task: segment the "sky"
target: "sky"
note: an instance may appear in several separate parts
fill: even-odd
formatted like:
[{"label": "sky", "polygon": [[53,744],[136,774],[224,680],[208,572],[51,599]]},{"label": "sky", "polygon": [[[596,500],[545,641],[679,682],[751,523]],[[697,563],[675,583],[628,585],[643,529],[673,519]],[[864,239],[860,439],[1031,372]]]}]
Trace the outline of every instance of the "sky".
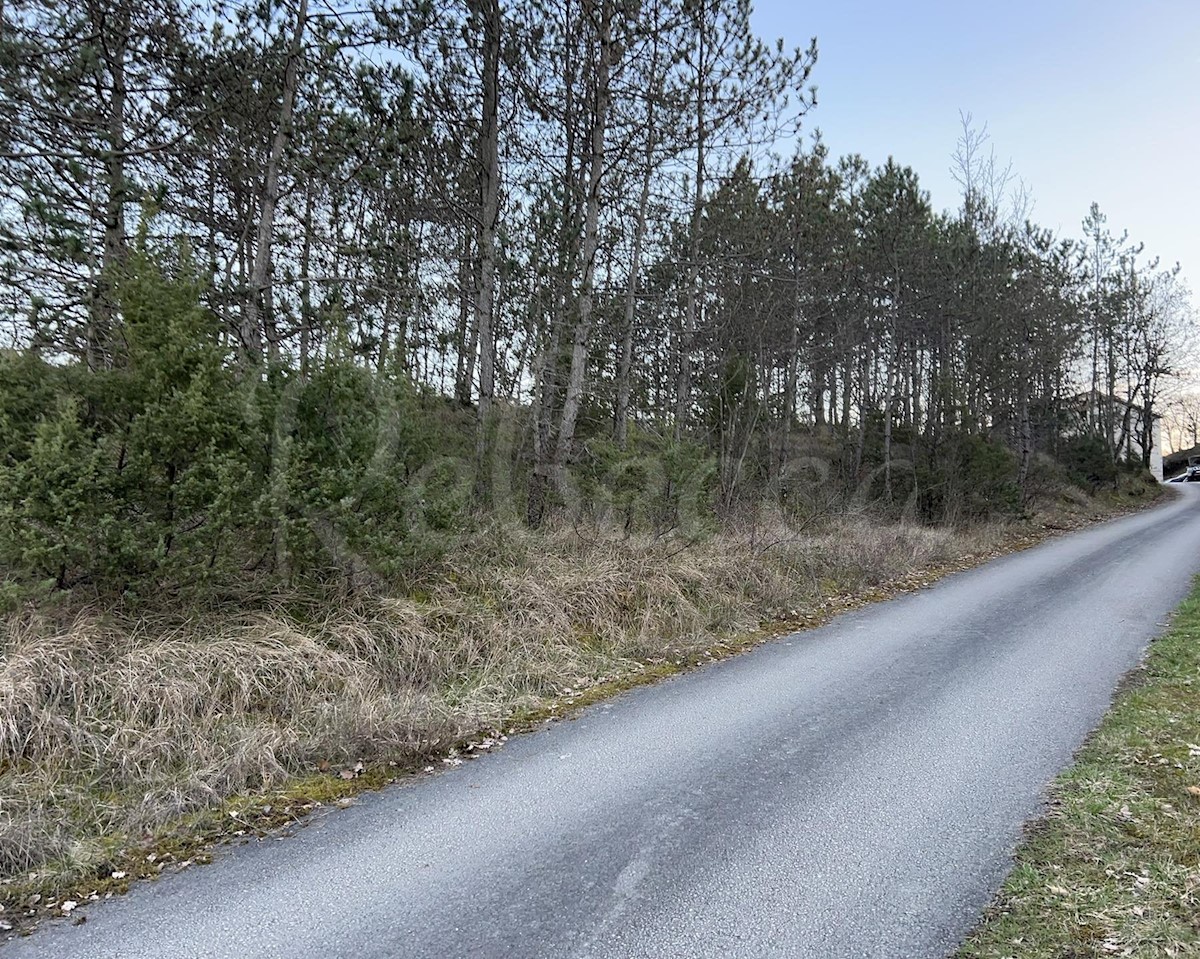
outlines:
[{"label": "sky", "polygon": [[819,129],[833,156],[857,151],[876,165],[891,157],[914,168],[938,209],[958,206],[958,188],[950,174],[951,158],[961,131],[960,111],[972,113],[976,126],[986,125],[996,157],[1027,184],[1035,201],[1031,219],[1064,235],[1077,236],[1092,200],[1098,202],[1116,236],[1125,230],[1166,266],[1179,261],[1193,291],[1200,286],[1200,0],[1089,0],[1012,0],[1006,3],[934,0],[756,0],[753,23],[760,36],[798,47],[817,37],[819,57],[813,76],[819,104],[804,121],[808,132]]}]

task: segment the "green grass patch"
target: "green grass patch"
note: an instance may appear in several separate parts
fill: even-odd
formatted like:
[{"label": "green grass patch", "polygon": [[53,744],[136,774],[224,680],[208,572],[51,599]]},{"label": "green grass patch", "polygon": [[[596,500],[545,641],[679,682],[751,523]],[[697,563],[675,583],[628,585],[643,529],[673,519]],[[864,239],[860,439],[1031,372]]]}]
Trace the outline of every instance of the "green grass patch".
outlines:
[{"label": "green grass patch", "polygon": [[1200,580],[1196,589],[1177,612],[1169,632],[1151,646],[1148,658],[1072,765],[1054,784],[1049,813],[1031,829],[1007,883],[959,954],[972,959],[1084,959],[1088,957],[1200,957]]}]

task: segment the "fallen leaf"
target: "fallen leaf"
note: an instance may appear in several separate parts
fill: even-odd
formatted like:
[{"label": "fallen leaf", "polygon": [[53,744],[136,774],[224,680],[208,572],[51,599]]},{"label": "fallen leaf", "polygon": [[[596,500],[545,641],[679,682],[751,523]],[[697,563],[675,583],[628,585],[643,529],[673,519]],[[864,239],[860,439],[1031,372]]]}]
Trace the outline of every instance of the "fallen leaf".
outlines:
[{"label": "fallen leaf", "polygon": [[1186,791],[1190,794],[1196,796],[1200,796],[1200,786],[1193,785],[1186,787]]},{"label": "fallen leaf", "polygon": [[349,781],[354,779],[356,775],[354,771],[350,769],[342,769],[339,775],[341,779]]},{"label": "fallen leaf", "polygon": [[78,902],[74,900],[67,900],[61,904],[61,909],[64,914],[68,914],[78,907]]}]

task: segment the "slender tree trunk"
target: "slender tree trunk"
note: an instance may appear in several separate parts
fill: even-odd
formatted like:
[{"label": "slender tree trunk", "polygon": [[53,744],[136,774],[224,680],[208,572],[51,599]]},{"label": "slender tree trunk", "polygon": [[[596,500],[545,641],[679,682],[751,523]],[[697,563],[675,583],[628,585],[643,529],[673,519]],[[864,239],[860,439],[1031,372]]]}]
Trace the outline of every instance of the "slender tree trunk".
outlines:
[{"label": "slender tree trunk", "polygon": [[376,359],[376,370],[379,375],[386,375],[388,368],[388,363],[391,352],[391,339],[392,335],[391,321],[396,305],[396,295],[394,289],[389,289],[384,298],[384,311],[381,326],[379,349]]},{"label": "slender tree trunk", "polygon": [[610,87],[614,47],[612,36],[613,0],[596,0],[599,4],[599,57],[596,67],[596,94],[591,126],[589,167],[581,254],[582,276],[576,323],[566,390],[556,444],[555,460],[559,465],[566,460],[574,439],[576,423],[582,399],[594,307],[594,289],[597,253],[599,244],[599,213],[601,201],[601,181],[604,168],[606,127],[608,119]]},{"label": "slender tree trunk", "polygon": [[799,307],[795,306],[790,341],[782,392],[781,407],[782,420],[775,475],[776,480],[782,479],[785,470],[790,450],[791,432],[796,413],[799,370],[799,359],[798,354],[800,314]]},{"label": "slender tree trunk", "polygon": [[893,402],[896,390],[896,377],[897,357],[889,357],[886,391],[883,407],[883,424],[884,490],[886,499],[890,502],[892,498],[892,436]]},{"label": "slender tree trunk", "polygon": [[1111,334],[1107,344],[1107,363],[1106,392],[1103,400],[1105,412],[1105,437],[1110,449],[1114,464],[1119,456],[1119,441],[1116,435],[1116,409],[1115,404],[1116,370],[1115,348]]},{"label": "slender tree trunk", "polygon": [[110,102],[108,106],[107,143],[105,154],[106,195],[104,202],[104,236],[101,266],[87,338],[87,360],[90,369],[97,369],[109,363],[108,342],[112,335],[116,310],[114,295],[116,275],[126,259],[126,237],[124,208],[126,188],[126,113],[127,101],[126,60],[130,18],[128,3],[119,2],[111,13],[111,26],[96,18],[96,30],[113,44],[107,58],[112,85]]},{"label": "slender tree trunk", "polygon": [[852,370],[850,356],[846,356],[843,366],[841,380],[841,428],[844,434],[849,435],[852,394]]},{"label": "slender tree trunk", "polygon": [[311,298],[311,268],[313,195],[311,190],[307,190],[305,198],[304,219],[304,237],[301,251],[300,270],[300,293],[301,305],[300,328],[300,376],[304,377],[308,376],[312,341],[311,333],[313,320],[313,312]]},{"label": "slender tree trunk", "polygon": [[854,473],[856,482],[861,474],[865,456],[865,445],[866,435],[869,427],[868,418],[874,406],[870,388],[871,369],[874,361],[868,348],[864,353],[859,365],[859,383],[858,387],[859,399],[858,433],[854,461]]},{"label": "slender tree trunk", "polygon": [[[110,118],[106,164],[107,186],[103,269],[116,269],[123,264],[126,254],[126,236],[124,212],[126,185],[125,156],[125,116],[127,95],[125,73],[125,53],[124,36],[120,36],[121,43],[114,53],[112,63],[112,95],[109,111]],[[122,21],[127,22],[127,12]],[[122,34],[126,31],[118,27]]]},{"label": "slender tree trunk", "polygon": [[465,230],[460,238],[458,257],[458,315],[455,333],[455,341],[457,350],[455,380],[455,398],[461,405],[468,405],[471,395],[471,377],[468,373],[468,362],[473,359],[469,354],[475,334],[472,307],[477,280],[471,260],[471,242],[469,230]]},{"label": "slender tree trunk", "polygon": [[1033,438],[1030,412],[1029,389],[1028,377],[1022,376],[1019,388],[1020,392],[1018,401],[1019,429],[1019,467],[1018,484],[1020,488],[1024,489],[1029,475],[1033,453]]},{"label": "slender tree trunk", "polygon": [[923,411],[923,395],[925,387],[924,364],[924,351],[914,347],[912,383],[912,423],[916,436],[921,434]]},{"label": "slender tree trunk", "polygon": [[[300,60],[307,19],[307,0],[299,0],[296,22],[286,62],[279,120],[274,136],[264,179],[263,194],[246,305],[240,332],[243,363],[254,364],[261,360],[264,319],[264,304],[270,301],[274,221],[280,193],[280,171],[284,152],[291,138],[294,104],[298,85]],[[278,337],[273,316],[265,316],[265,328],[272,360],[278,357]]]},{"label": "slender tree trunk", "polygon": [[[641,264],[648,215],[651,183],[655,167],[654,152],[658,132],[655,126],[657,98],[652,89],[648,94],[645,122],[645,148],[641,187],[634,229],[632,259],[626,293],[625,310],[618,363],[614,438],[621,449],[626,449],[630,403],[637,289],[640,280]],[[658,83],[660,56],[657,34],[653,40],[648,75],[651,83]]]},{"label": "slender tree trunk", "polygon": [[395,328],[390,349],[390,365],[396,372],[408,375],[412,368],[412,358],[409,352],[409,336],[411,323],[416,317],[421,304],[419,293],[416,289],[416,282],[422,271],[422,252],[426,247],[423,223],[418,223],[414,238],[411,218],[405,216],[405,252],[403,256],[404,270],[394,269],[393,273],[402,275],[405,286],[401,287],[396,298],[394,313]]},{"label": "slender tree trunk", "polygon": [[686,283],[685,306],[679,347],[674,436],[676,442],[680,440],[687,421],[690,405],[692,352],[699,308],[699,294],[698,287],[701,271],[701,233],[706,167],[707,131],[705,105],[707,94],[707,36],[704,21],[707,12],[702,5],[698,38],[695,109],[696,133],[696,149],[694,193],[690,220],[689,261]]},{"label": "slender tree trunk", "polygon": [[480,263],[474,311],[479,348],[479,392],[476,442],[477,484],[485,483],[488,472],[486,468],[495,386],[494,366],[496,349],[494,319],[496,258],[496,229],[499,212],[499,84],[502,24],[499,0],[483,0],[482,7],[484,20],[482,123],[479,146],[480,210],[478,250]]},{"label": "slender tree trunk", "polygon": [[573,293],[574,256],[577,248],[578,202],[579,189],[576,166],[576,93],[575,44],[567,44],[562,56],[562,74],[564,81],[562,115],[565,128],[565,152],[561,169],[561,219],[557,252],[557,270],[550,285],[552,296],[547,308],[548,335],[545,346],[530,364],[536,369],[533,426],[533,467],[529,485],[526,514],[528,524],[535,529],[543,522],[548,491],[556,469],[555,456],[554,425],[559,399],[562,337]]},{"label": "slender tree trunk", "polygon": [[531,475],[527,505],[527,523],[533,528],[539,527],[544,517],[547,493],[554,470],[553,454],[553,415],[557,403],[558,383],[558,364],[561,345],[561,323],[553,319],[565,316],[565,276],[548,308],[551,314],[551,327],[547,345],[533,361],[535,385],[533,436],[533,470]]},{"label": "slender tree trunk", "polygon": [[633,240],[632,258],[626,292],[620,353],[618,363],[614,438],[621,449],[626,449],[630,401],[637,287],[639,282],[642,252],[648,211],[652,170],[652,150],[651,144],[652,112],[647,121],[647,147]]}]

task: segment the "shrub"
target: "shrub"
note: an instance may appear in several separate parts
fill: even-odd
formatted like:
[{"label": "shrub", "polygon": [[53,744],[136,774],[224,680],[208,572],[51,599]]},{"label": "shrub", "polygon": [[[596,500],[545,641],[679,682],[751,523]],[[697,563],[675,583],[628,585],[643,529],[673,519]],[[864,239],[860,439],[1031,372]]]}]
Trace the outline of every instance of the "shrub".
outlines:
[{"label": "shrub", "polygon": [[631,426],[626,449],[622,450],[605,436],[588,440],[586,457],[568,472],[579,500],[577,511],[587,511],[596,522],[616,522],[627,532],[638,530],[661,531],[678,527],[690,535],[711,531],[713,524],[713,503],[717,481],[716,461],[701,445],[690,441],[678,441]]},{"label": "shrub", "polygon": [[231,374],[224,365],[217,320],[199,304],[199,287],[184,257],[176,260],[172,277],[141,250],[117,290],[123,321],[109,367],[93,372],[76,365],[53,365],[27,355],[16,362],[20,376],[5,379],[0,387],[0,414],[6,426],[4,458],[0,465],[0,561],[11,579],[34,589],[50,579],[58,589],[82,585],[131,593],[159,582],[203,578],[213,572],[226,552],[228,531],[248,515],[252,497],[245,445],[246,427]]},{"label": "shrub", "polygon": [[924,518],[936,521],[974,521],[1019,513],[1021,508],[1021,491],[1017,481],[1017,459],[1009,449],[976,433],[958,432],[949,435],[926,459],[916,475],[920,513]]},{"label": "shrub", "polygon": [[1060,448],[1059,459],[1063,464],[1071,481],[1077,485],[1094,493],[1104,486],[1115,486],[1118,472],[1107,445],[1102,438],[1094,435],[1079,435],[1067,439]]},{"label": "shrub", "polygon": [[273,432],[274,455],[271,469],[272,509],[278,536],[286,535],[287,571],[326,571],[346,578],[350,585],[363,585],[376,579],[401,576],[437,557],[467,525],[474,477],[464,450],[456,450],[436,416],[437,401],[428,408],[407,384],[380,377],[346,359],[333,359],[306,381],[282,375],[274,389],[284,395],[273,404],[279,410]]},{"label": "shrub", "polygon": [[300,580],[338,581],[354,589],[428,565],[466,524],[472,486],[460,438],[472,436],[459,422],[445,423],[443,403],[418,396],[406,381],[374,374],[337,350],[307,378],[294,371],[238,372],[223,344],[219,320],[202,303],[203,290],[184,251],[155,256],[142,244],[116,288],[120,316],[107,367],[97,370],[15,354],[0,356],[0,518],[0,602],[5,606],[70,590],[123,598],[127,602],[240,586],[250,572],[267,586]]}]

